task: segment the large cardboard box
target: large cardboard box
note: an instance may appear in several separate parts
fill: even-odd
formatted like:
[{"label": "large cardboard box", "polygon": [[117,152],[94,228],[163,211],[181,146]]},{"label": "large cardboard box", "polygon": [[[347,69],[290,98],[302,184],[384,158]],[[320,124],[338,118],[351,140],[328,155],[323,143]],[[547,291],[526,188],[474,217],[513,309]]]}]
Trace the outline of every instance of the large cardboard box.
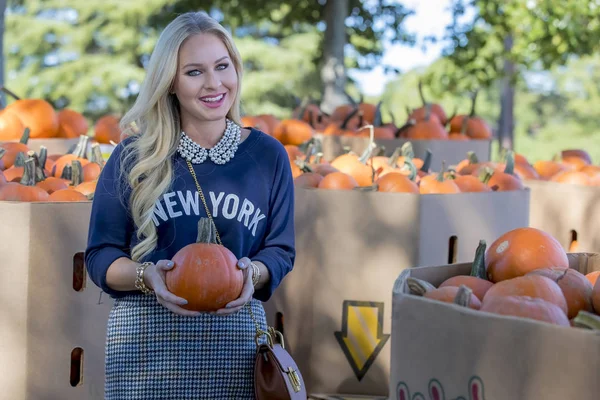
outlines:
[{"label": "large cardboard box", "polygon": [[104,399],[104,353],[107,319],[113,301],[90,281],[85,270],[83,254],[86,248],[91,202],[65,203],[32,203],[0,202],[0,256],[2,260],[3,277],[0,282],[0,383],[2,398],[24,400],[57,399],[65,400]]},{"label": "large cardboard box", "polygon": [[[600,192],[600,187],[594,186],[583,186],[544,181],[528,180],[524,183],[531,189],[531,203],[535,205],[531,208],[530,219],[530,226],[543,230],[553,235],[563,246],[567,251],[590,252],[600,252]],[[572,248],[573,241],[576,241],[576,246]]]},{"label": "large cardboard box", "polygon": [[529,225],[529,191],[435,195],[322,190],[296,188],[296,244],[297,256],[295,266],[265,306],[269,323],[283,329],[286,344],[302,373],[309,393],[356,394],[387,396],[389,380],[392,287],[401,270],[417,266],[472,260],[480,238],[490,242],[508,230]]},{"label": "large cardboard box", "polygon": [[[417,140],[395,139],[376,139],[375,142],[378,146],[385,146],[385,156],[390,156],[397,147],[401,147],[405,143],[410,141],[414,150],[415,157],[420,158],[424,158],[428,148],[432,153],[432,161],[431,166],[432,170],[440,170],[442,162],[446,162],[446,166],[455,165],[467,157],[467,152],[474,151],[480,161],[490,161],[491,153],[491,140],[475,140],[465,141],[443,140]],[[320,139],[322,144],[322,150],[324,159],[329,161],[345,152],[344,148],[348,148],[355,153],[360,154],[367,148],[369,141],[369,137],[360,137],[316,134],[316,137]]]},{"label": "large cardboard box", "polygon": [[[408,294],[406,279],[410,276],[429,281],[436,286],[449,277],[470,273],[471,263],[418,268],[404,271],[394,284],[391,344],[392,358],[389,400],[407,400],[415,398],[416,393],[438,393],[437,399],[468,399],[473,400],[496,399],[560,400],[566,399],[597,400],[600,392],[600,333],[588,330],[557,326],[536,321],[481,312]],[[569,254],[570,266],[584,273],[600,270],[600,254],[573,253]]]}]

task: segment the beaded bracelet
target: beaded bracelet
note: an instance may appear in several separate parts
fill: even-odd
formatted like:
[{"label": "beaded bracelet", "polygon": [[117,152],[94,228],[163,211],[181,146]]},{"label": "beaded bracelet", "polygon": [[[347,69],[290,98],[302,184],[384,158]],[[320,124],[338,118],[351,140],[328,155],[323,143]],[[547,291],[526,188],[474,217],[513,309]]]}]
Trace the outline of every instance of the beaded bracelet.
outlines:
[{"label": "beaded bracelet", "polygon": [[261,275],[259,267],[253,262],[250,262],[250,266],[251,265],[253,270],[252,279],[253,286],[256,286],[258,283],[260,279]]}]

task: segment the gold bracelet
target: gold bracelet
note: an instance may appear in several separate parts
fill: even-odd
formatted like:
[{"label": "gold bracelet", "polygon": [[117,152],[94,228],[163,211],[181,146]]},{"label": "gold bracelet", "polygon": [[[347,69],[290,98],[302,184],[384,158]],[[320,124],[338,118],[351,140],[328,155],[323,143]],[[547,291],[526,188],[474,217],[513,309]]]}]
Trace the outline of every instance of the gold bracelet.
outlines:
[{"label": "gold bracelet", "polygon": [[143,293],[145,294],[149,294],[153,293],[153,290],[146,286],[146,285],[143,278],[144,277],[144,273],[146,268],[154,264],[151,262],[144,262],[136,267],[136,274],[135,287]]},{"label": "gold bracelet", "polygon": [[253,262],[251,261],[250,265],[251,265],[253,270],[252,279],[253,286],[256,286],[258,283],[260,279],[261,275],[259,267]]}]

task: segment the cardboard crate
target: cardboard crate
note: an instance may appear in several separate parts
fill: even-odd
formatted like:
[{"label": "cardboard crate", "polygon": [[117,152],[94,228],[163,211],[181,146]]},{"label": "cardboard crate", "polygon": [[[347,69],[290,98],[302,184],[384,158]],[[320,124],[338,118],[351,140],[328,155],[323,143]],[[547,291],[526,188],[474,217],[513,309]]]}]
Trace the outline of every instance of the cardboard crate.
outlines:
[{"label": "cardboard crate", "polygon": [[[418,268],[405,271],[397,279],[393,292],[393,313],[391,345],[392,358],[389,400],[412,399],[416,392],[427,393],[436,390],[441,394],[436,398],[481,400],[488,399],[561,400],[565,399],[596,400],[600,391],[600,334],[589,330],[559,326],[527,319],[486,313],[409,294],[405,281],[409,276],[429,281],[436,286],[451,276],[469,274],[472,263]],[[600,270],[600,254],[573,253],[569,254],[570,266],[583,273]]]},{"label": "cardboard crate", "polygon": [[[491,153],[491,140],[472,140],[468,141],[436,140],[376,139],[375,142],[378,146],[385,146],[385,156],[391,156],[395,149],[410,141],[413,147],[415,157],[420,158],[424,157],[428,148],[432,151],[432,161],[431,166],[432,170],[440,171],[443,160],[446,162],[446,166],[455,165],[466,158],[469,151],[474,151],[480,161],[490,161]],[[323,158],[329,161],[344,153],[344,147],[349,147],[351,151],[360,154],[366,149],[369,142],[369,137],[360,137],[316,134],[316,137],[320,139],[322,144]]]},{"label": "cardboard crate", "polygon": [[330,394],[345,393],[379,396],[388,395],[389,379],[392,287],[401,270],[422,265],[431,265],[472,260],[480,238],[491,242],[507,231],[529,225],[529,191],[435,195],[324,190],[296,188],[296,244],[297,256],[294,269],[284,280],[265,307],[269,323],[283,330],[285,342],[301,371],[309,392]]},{"label": "cardboard crate", "polygon": [[[531,203],[535,206],[531,207],[530,220],[530,226],[543,230],[554,236],[563,246],[567,251],[590,252],[600,252],[600,197],[600,187],[594,186],[583,186],[544,181],[528,180],[524,182],[531,191]],[[577,241],[577,246],[571,250],[572,241]]]},{"label": "cardboard crate", "polygon": [[73,400],[104,399],[104,354],[107,320],[113,301],[90,281],[85,270],[83,254],[86,248],[91,202],[65,203],[32,203],[0,202],[0,218],[2,225],[0,232],[0,256],[2,260],[4,275],[0,282],[0,380],[4,398],[24,400],[52,399]]}]

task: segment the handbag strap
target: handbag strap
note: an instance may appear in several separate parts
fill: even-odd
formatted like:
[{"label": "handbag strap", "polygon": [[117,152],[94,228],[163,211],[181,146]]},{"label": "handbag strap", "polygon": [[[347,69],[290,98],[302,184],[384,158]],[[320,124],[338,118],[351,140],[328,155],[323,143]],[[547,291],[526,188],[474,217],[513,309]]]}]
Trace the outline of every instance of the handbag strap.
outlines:
[{"label": "handbag strap", "polygon": [[[204,194],[196,176],[195,172],[191,163],[188,159],[187,161],[188,167],[195,182],[200,197],[202,201],[207,215],[213,225],[215,229],[217,242],[219,245],[223,245],[215,223],[209,210]],[[265,335],[273,341],[272,335],[274,335],[276,331],[269,327],[268,331],[266,332],[260,329],[260,326],[257,321],[252,310],[249,301],[246,305],[250,314],[252,320],[255,326],[256,333],[255,341],[258,347],[258,340],[260,336]]]}]

